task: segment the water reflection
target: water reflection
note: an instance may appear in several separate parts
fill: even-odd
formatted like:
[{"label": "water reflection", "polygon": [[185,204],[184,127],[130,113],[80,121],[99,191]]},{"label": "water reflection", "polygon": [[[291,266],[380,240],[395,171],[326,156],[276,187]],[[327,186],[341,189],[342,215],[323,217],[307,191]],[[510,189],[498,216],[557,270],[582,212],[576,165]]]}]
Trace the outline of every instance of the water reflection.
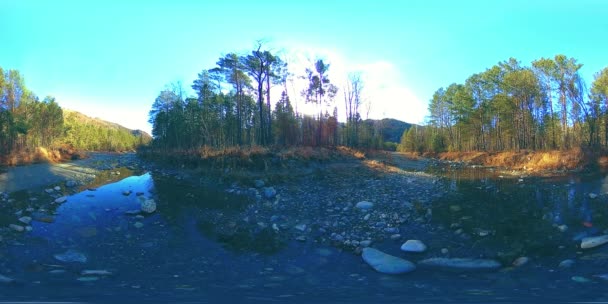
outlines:
[{"label": "water reflection", "polygon": [[558,178],[518,177],[507,178],[499,176],[494,172],[485,169],[447,170],[446,187],[453,190],[448,196],[439,200],[435,205],[433,213],[436,222],[454,230],[462,229],[464,237],[471,237],[485,246],[490,246],[502,251],[510,253],[509,258],[518,255],[532,254],[542,256],[554,255],[565,244],[571,243],[572,240],[600,233],[596,227],[606,227],[608,210],[603,196],[592,199],[590,195],[602,193],[607,179],[590,176],[574,176]]}]

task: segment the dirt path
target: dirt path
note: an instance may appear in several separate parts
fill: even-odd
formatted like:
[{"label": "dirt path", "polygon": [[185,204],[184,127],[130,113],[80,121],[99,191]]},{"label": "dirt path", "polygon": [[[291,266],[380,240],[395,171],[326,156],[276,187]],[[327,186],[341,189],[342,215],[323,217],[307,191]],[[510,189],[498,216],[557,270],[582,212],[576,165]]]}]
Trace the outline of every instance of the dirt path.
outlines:
[{"label": "dirt path", "polygon": [[398,152],[392,152],[390,155],[391,159],[389,161],[396,166],[403,170],[408,171],[425,171],[429,164],[429,160],[422,158],[417,159],[413,159],[402,154]]},{"label": "dirt path", "polygon": [[96,174],[103,170],[114,168],[126,164],[125,160],[130,160],[135,158],[135,154],[90,153],[89,158],[66,163],[54,164],[44,163],[22,166],[6,168],[4,172],[0,173],[0,192],[6,192],[8,193],[23,190],[44,187],[53,184],[64,182],[67,180],[73,180],[81,182],[94,179]]}]

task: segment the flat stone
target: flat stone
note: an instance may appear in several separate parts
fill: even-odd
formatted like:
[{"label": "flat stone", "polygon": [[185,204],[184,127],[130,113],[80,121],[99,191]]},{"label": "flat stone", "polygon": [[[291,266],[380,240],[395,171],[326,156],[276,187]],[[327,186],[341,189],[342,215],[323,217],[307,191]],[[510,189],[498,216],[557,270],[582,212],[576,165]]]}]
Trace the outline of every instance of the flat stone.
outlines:
[{"label": "flat stone", "polygon": [[63,262],[69,262],[86,263],[87,259],[87,257],[82,253],[72,249],[70,249],[65,252],[60,254],[55,254],[54,257],[56,259]]},{"label": "flat stone", "polygon": [[568,268],[572,267],[575,263],[575,261],[571,259],[567,259],[562,261],[561,261],[558,266],[560,268]]},{"label": "flat stone", "polygon": [[24,216],[22,217],[21,217],[17,220],[20,221],[22,223],[26,224],[26,225],[30,223],[32,220],[32,218],[28,216]]},{"label": "flat stone", "polygon": [[528,257],[520,257],[513,261],[512,265],[516,267],[520,267],[526,264],[530,261],[530,258]]},{"label": "flat stone", "polygon": [[419,240],[407,240],[406,242],[402,244],[401,249],[402,251],[409,252],[416,252],[418,253],[426,251],[427,247],[424,243]]},{"label": "flat stone", "polygon": [[15,280],[11,278],[0,274],[0,283],[7,284],[15,283],[16,282]]},{"label": "flat stone", "polygon": [[10,224],[9,227],[10,228],[15,231],[20,232],[22,232],[26,229],[23,226],[14,224]]},{"label": "flat stone", "polygon": [[500,268],[501,264],[497,261],[488,259],[457,258],[430,258],[418,262],[419,265],[424,266],[443,269],[447,270],[466,271],[471,271],[494,270]]},{"label": "flat stone", "polygon": [[61,196],[63,197],[60,197],[54,200],[56,201],[53,202],[60,204],[61,204],[67,201],[67,197],[65,196]]},{"label": "flat stone", "polygon": [[389,274],[400,274],[410,272],[416,269],[416,265],[411,262],[385,253],[376,249],[372,248],[364,248],[362,253],[362,257],[364,261],[377,271],[382,273]]},{"label": "flat stone", "polygon": [[608,243],[608,235],[601,235],[603,236],[587,237],[586,237],[582,239],[580,247],[583,249],[588,249],[600,246],[604,244]]},{"label": "flat stone", "polygon": [[357,203],[355,207],[362,210],[368,210],[373,208],[374,204],[372,202],[366,201],[361,201]]}]

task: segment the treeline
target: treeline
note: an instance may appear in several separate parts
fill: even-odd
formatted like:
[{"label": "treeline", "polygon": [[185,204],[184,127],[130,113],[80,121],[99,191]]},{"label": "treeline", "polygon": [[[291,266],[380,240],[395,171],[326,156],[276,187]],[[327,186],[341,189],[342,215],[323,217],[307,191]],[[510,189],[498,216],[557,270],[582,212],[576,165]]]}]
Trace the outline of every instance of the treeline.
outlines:
[{"label": "treeline", "polygon": [[47,96],[41,101],[36,95],[26,88],[23,78],[17,70],[4,71],[0,66],[0,156],[6,156],[12,153],[41,146],[46,147],[51,146],[64,132],[63,112],[53,97]]},{"label": "treeline", "polygon": [[452,84],[446,88],[441,88],[434,93],[429,105],[430,119],[428,125],[422,128],[412,128],[403,134],[398,150],[423,152],[464,151],[544,150],[565,149],[584,146],[595,148],[608,148],[608,67],[597,73],[589,90],[579,72],[582,66],[576,59],[557,54],[554,58],[543,58],[533,61],[529,67],[512,58],[498,64],[480,73],[472,75],[462,84]]},{"label": "treeline", "polygon": [[141,144],[150,141],[144,136],[131,134],[128,129],[111,128],[85,120],[80,119],[81,113],[65,111],[57,104],[54,97],[48,96],[41,100],[25,86],[24,79],[17,69],[4,71],[0,66],[0,164],[7,163],[8,158],[21,153],[34,153],[37,147],[56,149],[117,151],[132,150]]},{"label": "treeline", "polygon": [[[242,55],[231,53],[219,58],[216,66],[202,71],[191,85],[196,95],[188,97],[181,84],[173,84],[162,90],[152,105],[149,122],[153,125],[153,147],[164,151],[197,149],[203,147],[225,148],[235,146],[270,145],[291,146],[295,145],[318,146],[349,145],[347,146],[381,148],[383,144],[380,128],[362,123],[360,112],[363,101],[362,95],[363,85],[360,75],[352,74],[343,89],[346,123],[338,123],[338,109],[335,101],[338,88],[327,75],[330,65],[321,59],[316,60],[313,65],[297,76],[307,82],[307,87],[300,93],[306,102],[314,105],[317,115],[304,115],[295,112],[287,88],[288,79],[293,79],[294,74],[289,71],[287,65],[278,55],[264,49],[261,43],[249,53]],[[280,96],[274,97],[269,93],[274,85],[283,88]]]}]

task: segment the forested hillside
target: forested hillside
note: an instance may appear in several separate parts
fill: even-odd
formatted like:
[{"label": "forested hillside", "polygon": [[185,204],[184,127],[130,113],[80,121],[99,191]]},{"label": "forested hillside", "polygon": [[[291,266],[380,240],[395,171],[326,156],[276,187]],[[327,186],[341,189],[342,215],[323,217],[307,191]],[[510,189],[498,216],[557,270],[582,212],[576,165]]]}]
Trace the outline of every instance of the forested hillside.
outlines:
[{"label": "forested hillside", "polygon": [[430,151],[434,152],[453,151],[487,151],[568,149],[579,147],[608,148],[608,67],[596,73],[589,89],[580,74],[581,65],[576,59],[557,54],[554,58],[542,58],[534,61],[528,66],[513,58],[502,62],[482,72],[472,75],[462,83],[455,83],[436,91],[429,104],[430,120],[426,128],[412,128],[403,134],[399,149],[405,151]]},{"label": "forested hillside", "polygon": [[[48,96],[41,100],[38,96],[27,88],[23,76],[16,70],[4,71],[0,66],[0,164],[13,164],[35,160],[40,156],[37,154],[55,151],[92,150],[115,151],[133,150],[138,146],[148,142],[152,139],[145,133],[132,131],[118,125],[90,118],[80,113],[61,109],[54,97]],[[39,149],[44,147],[44,152]]]}]

